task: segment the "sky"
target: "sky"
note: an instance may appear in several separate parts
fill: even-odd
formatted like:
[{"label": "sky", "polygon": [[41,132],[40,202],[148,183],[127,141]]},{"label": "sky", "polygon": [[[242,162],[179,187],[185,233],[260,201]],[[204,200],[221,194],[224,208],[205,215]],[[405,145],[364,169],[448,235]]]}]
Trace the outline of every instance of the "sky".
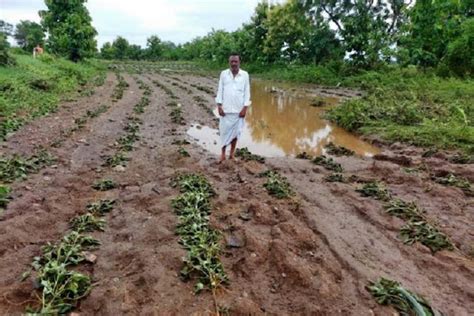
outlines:
[{"label": "sky", "polygon": [[[157,35],[163,40],[169,40],[177,44],[186,42],[198,36],[204,36],[213,29],[223,29],[229,31],[234,31],[244,23],[249,21],[259,0],[159,0],[88,0],[86,5],[92,18],[92,23],[98,32],[97,40],[99,49],[106,41],[112,41],[119,35],[123,36],[132,44],[137,44],[145,47],[147,38],[152,35]],[[0,19],[15,25],[21,20],[41,21],[37,12],[46,8],[43,0],[0,0]]]}]

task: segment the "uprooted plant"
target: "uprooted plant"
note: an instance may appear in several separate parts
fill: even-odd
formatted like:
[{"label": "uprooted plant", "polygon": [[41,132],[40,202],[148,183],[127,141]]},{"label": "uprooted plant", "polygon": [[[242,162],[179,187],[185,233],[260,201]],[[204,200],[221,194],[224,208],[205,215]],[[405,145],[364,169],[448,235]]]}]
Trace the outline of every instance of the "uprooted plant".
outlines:
[{"label": "uprooted plant", "polygon": [[461,189],[466,195],[470,196],[474,196],[474,191],[471,186],[471,184],[468,180],[461,177],[459,177],[451,173],[447,174],[449,175],[444,176],[440,176],[432,175],[432,180],[433,180],[438,183],[447,186],[453,186]]},{"label": "uprooted plant", "polygon": [[10,195],[9,195],[11,190],[8,186],[1,184],[0,185],[0,210],[3,208],[5,208],[11,199]]},{"label": "uprooted plant", "polygon": [[407,244],[412,244],[418,241],[429,248],[433,253],[440,250],[445,249],[452,250],[453,246],[446,235],[439,231],[434,225],[430,223],[423,213],[426,213],[413,202],[407,202],[397,198],[393,198],[388,189],[381,183],[376,181],[372,181],[364,184],[361,188],[355,189],[363,196],[369,197],[386,202],[384,206],[387,213],[407,221],[407,222],[400,230],[400,235],[403,242]]},{"label": "uprooted plant", "polygon": [[369,197],[373,197],[373,198],[378,200],[387,201],[391,199],[391,195],[387,188],[381,183],[376,181],[372,181],[365,184],[360,188],[356,189],[356,191],[360,193],[362,196]]},{"label": "uprooted plant", "polygon": [[28,158],[24,158],[18,155],[14,155],[9,158],[4,157],[0,157],[0,181],[7,183],[10,183],[18,179],[25,179],[28,174],[38,172],[42,168],[51,164],[54,163],[55,159],[53,156],[44,149],[40,149],[37,153]]},{"label": "uprooted plant", "polygon": [[182,110],[180,106],[175,106],[170,113],[171,120],[173,123],[182,124],[180,125],[184,124],[184,119],[182,116]]},{"label": "uprooted plant", "polygon": [[326,169],[332,171],[339,172],[343,172],[343,169],[341,165],[333,160],[332,158],[321,155],[322,156],[318,156],[313,159],[312,158],[312,163],[323,166]]},{"label": "uprooted plant", "polygon": [[94,183],[92,187],[97,190],[101,191],[105,191],[113,189],[117,187],[118,185],[113,180],[109,179],[102,179]]},{"label": "uprooted plant", "polygon": [[260,163],[264,163],[265,162],[265,158],[261,156],[254,154],[249,151],[247,147],[245,147],[236,150],[235,155],[236,157],[240,157],[242,160],[247,161],[256,161]]},{"label": "uprooted plant", "polygon": [[342,146],[338,146],[331,142],[325,146],[325,148],[328,154],[338,156],[351,156],[355,154],[355,152],[346,148]]},{"label": "uprooted plant", "polygon": [[441,315],[441,313],[434,310],[424,298],[402,287],[399,282],[383,278],[381,278],[376,282],[371,282],[366,288],[374,297],[378,304],[385,305],[391,305],[398,311],[400,315],[405,316],[415,315],[418,316],[428,316]]},{"label": "uprooted plant", "polygon": [[274,196],[279,199],[286,198],[295,195],[289,184],[286,178],[282,176],[276,171],[270,170],[264,172],[259,175],[264,176],[268,179],[264,185],[265,189],[267,190],[269,194]]},{"label": "uprooted plant", "polygon": [[209,218],[211,210],[210,199],[215,193],[211,185],[204,176],[197,174],[178,175],[170,185],[179,187],[181,194],[172,200],[172,206],[178,216],[179,222],[176,232],[180,237],[180,244],[187,250],[187,254],[184,260],[184,266],[181,271],[181,277],[185,280],[190,279],[193,275],[197,275],[198,281],[195,286],[195,291],[198,292],[206,288],[211,289],[214,295],[216,287],[228,282],[228,278],[220,261],[219,256],[221,252],[221,247],[220,243],[221,235],[218,231],[210,227]]},{"label": "uprooted plant", "polygon": [[32,264],[33,269],[36,271],[36,282],[43,294],[39,297],[40,302],[40,306],[36,308],[27,307],[27,314],[56,315],[69,313],[76,306],[78,301],[89,293],[92,287],[90,276],[75,271],[71,271],[69,267],[77,265],[83,262],[93,262],[94,260],[89,257],[86,251],[97,248],[100,244],[98,240],[90,236],[83,235],[82,232],[103,231],[105,227],[105,220],[99,217],[112,209],[113,201],[105,200],[95,204],[91,204],[87,206],[88,213],[78,216],[70,221],[71,231],[55,244],[48,243],[41,248],[41,255],[34,258]]}]

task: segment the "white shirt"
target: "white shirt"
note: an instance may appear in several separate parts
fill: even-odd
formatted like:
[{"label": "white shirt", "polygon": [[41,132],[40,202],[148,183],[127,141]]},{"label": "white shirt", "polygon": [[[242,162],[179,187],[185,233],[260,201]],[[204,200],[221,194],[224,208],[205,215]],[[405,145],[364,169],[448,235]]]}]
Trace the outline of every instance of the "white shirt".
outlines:
[{"label": "white shirt", "polygon": [[241,69],[239,71],[235,77],[233,75],[230,69],[223,70],[220,75],[217,95],[215,99],[216,103],[222,104],[224,113],[239,113],[244,106],[251,106],[250,95],[250,89],[249,76],[247,72]]}]

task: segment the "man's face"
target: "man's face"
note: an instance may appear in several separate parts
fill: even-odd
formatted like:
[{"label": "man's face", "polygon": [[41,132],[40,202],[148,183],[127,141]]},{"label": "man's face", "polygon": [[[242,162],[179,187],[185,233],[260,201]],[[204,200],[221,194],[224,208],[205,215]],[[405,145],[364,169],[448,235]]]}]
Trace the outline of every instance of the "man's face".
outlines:
[{"label": "man's face", "polygon": [[240,57],[238,56],[233,55],[229,57],[229,64],[232,71],[238,71],[240,66]]}]

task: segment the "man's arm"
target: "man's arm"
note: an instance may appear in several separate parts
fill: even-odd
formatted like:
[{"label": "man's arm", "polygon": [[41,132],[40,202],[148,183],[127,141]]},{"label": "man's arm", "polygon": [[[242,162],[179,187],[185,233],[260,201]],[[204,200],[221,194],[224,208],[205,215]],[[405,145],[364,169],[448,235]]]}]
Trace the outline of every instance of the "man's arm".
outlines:
[{"label": "man's arm", "polygon": [[244,87],[244,106],[240,113],[239,114],[240,117],[245,117],[248,108],[251,104],[250,97],[250,87],[249,78],[247,75],[246,81]]},{"label": "man's arm", "polygon": [[219,79],[218,89],[217,94],[215,99],[218,109],[219,114],[220,116],[224,116],[225,114],[222,107],[223,101],[223,83],[222,72]]}]

